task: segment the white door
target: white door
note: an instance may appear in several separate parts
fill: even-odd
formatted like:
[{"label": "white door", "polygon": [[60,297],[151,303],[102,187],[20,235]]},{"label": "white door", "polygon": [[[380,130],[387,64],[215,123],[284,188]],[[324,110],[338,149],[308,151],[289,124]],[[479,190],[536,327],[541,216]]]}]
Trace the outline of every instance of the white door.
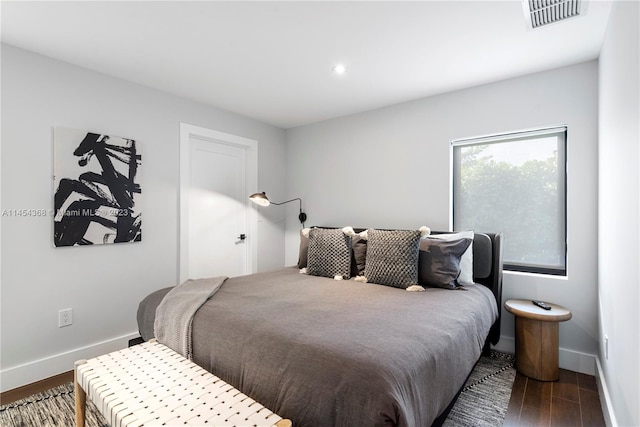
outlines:
[{"label": "white door", "polygon": [[179,284],[189,278],[224,276],[233,277],[254,272],[257,262],[257,213],[248,200],[248,195],[255,193],[257,185],[257,141],[192,125],[180,123],[180,241],[178,277]]},{"label": "white door", "polygon": [[245,182],[245,150],[238,147],[191,137],[189,151],[189,197],[188,216],[189,252],[188,269],[190,278],[196,278],[220,276],[239,276],[247,273],[247,247],[246,243],[247,225],[247,194]]}]

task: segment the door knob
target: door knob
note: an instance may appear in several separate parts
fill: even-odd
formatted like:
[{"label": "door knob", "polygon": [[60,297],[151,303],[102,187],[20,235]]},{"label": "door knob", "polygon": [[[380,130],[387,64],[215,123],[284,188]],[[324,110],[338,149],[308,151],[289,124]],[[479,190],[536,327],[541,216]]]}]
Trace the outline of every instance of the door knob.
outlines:
[{"label": "door knob", "polygon": [[244,241],[246,238],[246,234],[240,234],[238,238],[240,241]]}]

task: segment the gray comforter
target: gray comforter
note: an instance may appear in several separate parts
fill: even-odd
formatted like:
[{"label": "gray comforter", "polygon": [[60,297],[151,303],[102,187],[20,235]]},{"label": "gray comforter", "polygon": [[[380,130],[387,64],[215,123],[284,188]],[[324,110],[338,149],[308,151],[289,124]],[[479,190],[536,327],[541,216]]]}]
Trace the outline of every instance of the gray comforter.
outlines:
[{"label": "gray comforter", "polygon": [[[218,292],[199,309],[193,320],[193,357],[195,362],[298,426],[429,426],[455,396],[478,359],[490,327],[497,318],[497,305],[490,290],[481,285],[468,286],[468,291],[429,289],[425,292],[410,292],[386,286],[301,275],[295,267],[228,279]],[[153,326],[153,312],[166,289],[151,295],[141,304],[138,321],[144,338],[149,339],[149,320]]]}]

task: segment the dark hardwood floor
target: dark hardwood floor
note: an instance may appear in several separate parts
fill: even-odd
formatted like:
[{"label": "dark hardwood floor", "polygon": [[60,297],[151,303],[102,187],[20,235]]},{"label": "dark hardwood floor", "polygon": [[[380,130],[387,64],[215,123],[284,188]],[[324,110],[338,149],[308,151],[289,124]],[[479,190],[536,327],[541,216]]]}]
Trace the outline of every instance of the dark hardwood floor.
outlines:
[{"label": "dark hardwood floor", "polygon": [[561,369],[559,381],[553,382],[541,382],[517,373],[504,423],[504,427],[527,426],[557,426],[561,427],[580,426],[605,426],[598,393],[595,377],[583,374]]},{"label": "dark hardwood floor", "polygon": [[5,405],[32,395],[72,381],[74,380],[74,371],[69,371],[64,373],[14,389],[1,393],[0,394],[0,405]]}]

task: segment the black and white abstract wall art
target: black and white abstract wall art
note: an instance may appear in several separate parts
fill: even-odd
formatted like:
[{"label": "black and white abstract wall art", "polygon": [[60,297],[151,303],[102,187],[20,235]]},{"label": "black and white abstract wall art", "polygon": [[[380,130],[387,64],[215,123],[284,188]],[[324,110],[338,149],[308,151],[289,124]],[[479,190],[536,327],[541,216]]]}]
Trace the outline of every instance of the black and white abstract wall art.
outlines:
[{"label": "black and white abstract wall art", "polygon": [[141,189],[140,180],[141,156],[138,145],[135,140],[74,129],[54,127],[54,243],[55,247],[106,244],[141,241]]}]

